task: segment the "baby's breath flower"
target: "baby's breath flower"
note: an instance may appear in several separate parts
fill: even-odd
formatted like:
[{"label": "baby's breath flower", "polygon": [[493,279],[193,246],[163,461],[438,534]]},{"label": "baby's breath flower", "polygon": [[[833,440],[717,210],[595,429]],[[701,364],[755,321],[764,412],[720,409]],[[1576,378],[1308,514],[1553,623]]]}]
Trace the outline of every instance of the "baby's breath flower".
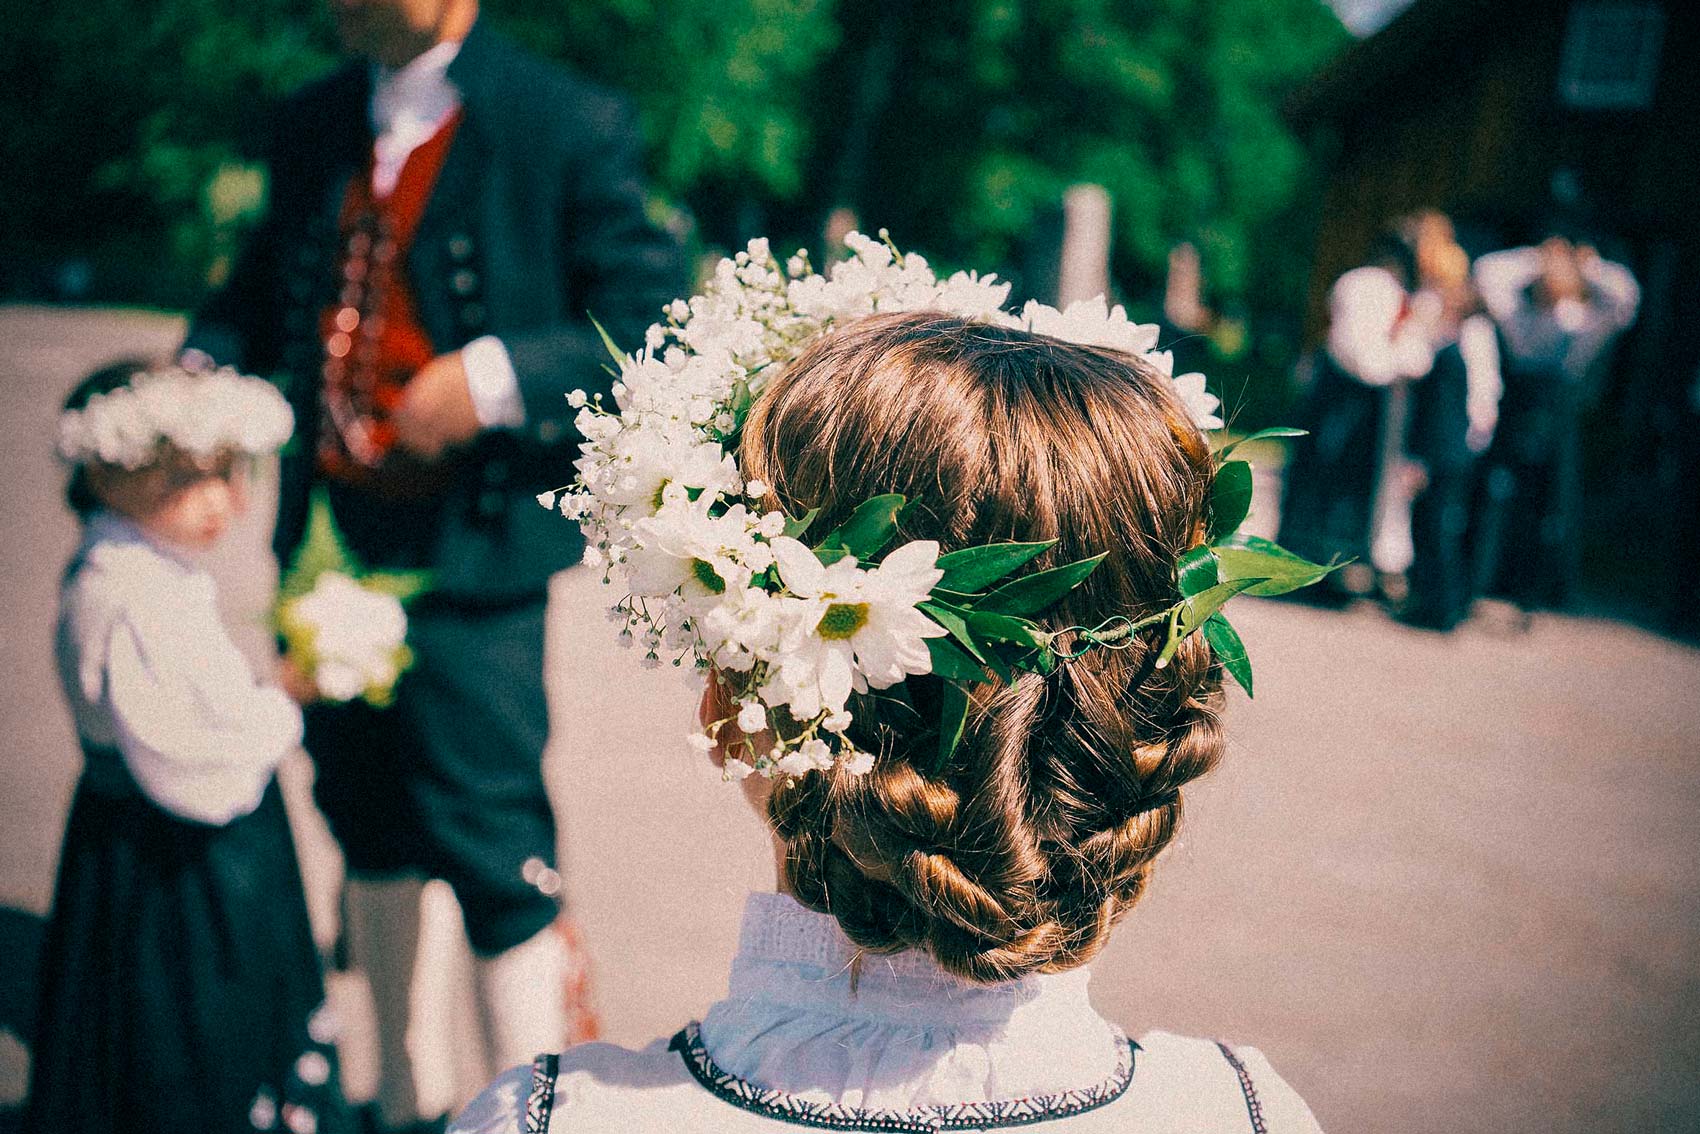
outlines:
[{"label": "baby's breath flower", "polygon": [[779,772],[793,776],[799,776],[816,769],[816,764],[809,756],[800,750],[793,750],[773,760],[773,765]]},{"label": "baby's breath flower", "polygon": [[[585,560],[619,579],[641,604],[619,610],[623,642],[640,632],[650,667],[664,648],[674,660],[739,675],[738,727],[750,735],[772,728],[775,720],[795,719],[803,728],[765,753],[726,763],[728,779],[753,773],[791,775],[836,766],[858,774],[871,769],[874,757],[816,733],[842,737],[852,722],[849,695],[932,671],[928,639],[946,632],[917,609],[939,579],[936,544],[911,542],[869,565],[847,557],[825,566],[802,542],[788,538],[782,511],[757,512],[746,503],[767,499],[773,488],[759,479],[743,481],[730,443],[741,415],[774,375],[833,327],[875,312],[932,311],[1142,355],[1165,376],[1173,373],[1173,358],[1155,350],[1157,327],[1135,323],[1101,298],[1059,310],[1031,303],[1019,315],[1004,311],[1011,287],[992,276],[961,271],[941,281],[923,256],[899,253],[882,231],[880,240],[856,232],[845,238],[850,257],[817,274],[802,251],[780,263],[762,238],[719,262],[701,294],[665,306],[666,324],[648,328],[641,351],[623,360],[610,407],[578,390],[568,396],[582,440],[575,487],[558,497],[562,513],[581,522],[591,546]],[[1201,428],[1219,426],[1218,404],[1196,375],[1182,375],[1175,387]]]},{"label": "baby's breath flower", "polygon": [[865,775],[873,769],[875,762],[875,758],[872,754],[856,750],[847,750],[841,754],[839,765],[847,772],[856,775]]},{"label": "baby's breath flower", "polygon": [[738,727],[747,734],[755,735],[768,727],[767,709],[758,701],[747,701],[742,704],[737,719]]}]

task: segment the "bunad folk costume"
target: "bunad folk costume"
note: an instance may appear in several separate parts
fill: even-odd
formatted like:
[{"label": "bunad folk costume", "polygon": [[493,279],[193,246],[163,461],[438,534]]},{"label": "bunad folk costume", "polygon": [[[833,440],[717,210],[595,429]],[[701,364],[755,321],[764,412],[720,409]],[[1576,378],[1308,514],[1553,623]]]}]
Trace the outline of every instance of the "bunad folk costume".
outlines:
[{"label": "bunad folk costume", "polygon": [[[708,680],[688,744],[716,763],[774,837],[780,892],[750,897],[727,995],[699,1021],[638,1052],[596,1043],[540,1056],[501,1075],[453,1124],[455,1134],[532,1134],[584,1130],[742,1132],[794,1130],[1316,1131],[1310,1112],[1255,1051],[1154,1033],[1133,1043],[1089,1006],[1089,965],[1174,831],[1182,785],[1211,765],[1222,744],[1215,711],[1222,677],[1208,632],[1249,683],[1243,652],[1201,620],[1253,584],[1294,590],[1328,572],[1283,550],[1198,544],[1205,500],[1222,500],[1215,528],[1226,539],[1249,506],[1247,463],[1217,465],[1204,433],[1223,425],[1202,375],[1174,375],[1156,333],[1101,300],[1005,313],[1009,285],[966,272],[939,281],[923,258],[850,233],[852,259],[818,275],[801,252],[781,265],[764,239],[720,264],[701,296],[679,303],[648,340],[671,348],[627,361],[629,399],[591,410],[568,508],[618,560],[621,620],[650,647],[696,657]],[[1124,562],[1157,545],[1147,570],[1121,572],[1090,602],[1064,596],[1118,552]],[[1186,691],[1120,716],[1146,687],[1138,675],[1170,669]],[[1161,461],[1174,497],[1140,496],[1128,468]],[[948,551],[929,533],[957,526],[1005,540]],[[1079,525],[1101,521],[1124,543],[1093,555]],[[1051,539],[1034,541],[1024,526],[1049,507]],[[1002,581],[1060,546],[1059,565]],[[1154,670],[1122,661],[1129,649],[1146,650]],[[1188,597],[1170,598],[1172,571],[1187,578]]]},{"label": "bunad folk costume", "polygon": [[330,1134],[350,1128],[338,1094],[333,1021],[327,1008],[291,833],[274,773],[280,759],[300,745],[301,712],[278,688],[258,686],[220,621],[211,576],[113,512],[94,513],[64,578],[57,635],[58,668],[87,762],[71,808],[40,979],[42,992],[26,1128],[34,1134],[162,1134],[272,1130]]},{"label": "bunad folk costume", "polygon": [[1563,605],[1569,598],[1579,563],[1582,477],[1580,443],[1581,416],[1592,398],[1592,384],[1612,343],[1635,319],[1641,293],[1633,275],[1622,265],[1594,256],[1578,261],[1584,295],[1545,304],[1536,293],[1542,269],[1541,249],[1527,246],[1481,256],[1474,266],[1475,285],[1500,334],[1504,384],[1499,429],[1487,458],[1477,552],[1481,586],[1511,596],[1521,606]]},{"label": "bunad folk costume", "polygon": [[748,899],[728,997],[670,1039],[634,1051],[605,1044],[581,1045],[508,1072],[488,1087],[451,1126],[451,1134],[541,1134],[583,1130],[752,1134],[802,1129],[917,1132],[1022,1130],[1156,1134],[1313,1133],[1320,1129],[1307,1107],[1256,1049],[1156,1032],[1131,1040],[1090,1007],[1086,968],[992,985],[972,985],[945,972],[923,953],[859,954],[831,916],[808,910],[784,894],[755,894]]},{"label": "bunad folk costume", "polygon": [[1497,340],[1491,321],[1480,314],[1464,319],[1454,338],[1437,349],[1433,369],[1413,387],[1404,450],[1424,469],[1424,486],[1411,504],[1413,559],[1409,573],[1410,595],[1399,616],[1410,624],[1446,631],[1468,616],[1474,595],[1473,578],[1466,546],[1476,458],[1486,447],[1495,430],[1501,386]]},{"label": "bunad folk costume", "polygon": [[1390,455],[1398,453],[1408,381],[1426,375],[1434,361],[1428,321],[1393,271],[1374,265],[1354,269],[1341,276],[1330,291],[1328,339],[1315,358],[1315,371],[1298,418],[1308,434],[1295,440],[1286,476],[1281,529],[1281,543],[1316,561],[1358,559],[1387,572],[1404,571],[1410,564],[1409,520],[1387,477]]},{"label": "bunad folk costume", "polygon": [[[317,766],[316,796],[347,859],[349,930],[379,993],[385,1118],[395,1126],[413,1120],[404,1030],[420,878],[445,878],[455,890],[478,963],[494,1058],[559,1040],[564,1010],[539,987],[560,982],[561,951],[544,932],[558,916],[555,826],[540,770],[548,724],[542,674],[546,586],[551,574],[581,561],[583,545],[533,499],[569,467],[576,442],[568,391],[608,389],[607,356],[592,317],[617,341],[633,344],[681,282],[677,242],[647,220],[635,129],[621,100],[524,51],[480,20],[462,42],[444,41],[397,70],[358,62],[295,95],[280,110],[272,143],[270,210],[225,285],[196,315],[185,347],[287,379],[302,440],[286,457],[274,551],[288,565],[302,540],[312,492],[326,492],[338,527],[363,567],[427,570],[431,589],[409,608],[409,643],[417,659],[388,707],[318,705],[307,712],[306,745]],[[393,414],[412,375],[432,358],[459,350],[482,432],[432,462],[397,449]]]}]

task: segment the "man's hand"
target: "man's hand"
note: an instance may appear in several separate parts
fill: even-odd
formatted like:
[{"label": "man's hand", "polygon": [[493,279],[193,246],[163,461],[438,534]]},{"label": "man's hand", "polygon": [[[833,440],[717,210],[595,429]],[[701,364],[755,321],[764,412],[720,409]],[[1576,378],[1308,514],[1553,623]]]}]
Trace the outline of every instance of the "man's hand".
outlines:
[{"label": "man's hand", "polygon": [[455,352],[435,358],[422,367],[406,385],[401,405],[394,417],[398,445],[425,459],[436,459],[446,448],[470,441],[482,428],[469,391],[467,376],[459,353]]}]

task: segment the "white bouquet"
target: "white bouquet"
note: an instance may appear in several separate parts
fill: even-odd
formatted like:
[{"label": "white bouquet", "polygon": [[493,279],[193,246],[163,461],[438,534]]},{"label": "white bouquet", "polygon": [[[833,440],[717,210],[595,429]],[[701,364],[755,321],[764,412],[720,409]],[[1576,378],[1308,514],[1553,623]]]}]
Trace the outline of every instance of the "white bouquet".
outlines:
[{"label": "white bouquet", "polygon": [[280,628],[287,644],[287,655],[314,684],[322,699],[341,703],[360,697],[379,707],[393,699],[395,685],[412,660],[412,652],[405,642],[407,619],[400,599],[390,591],[357,581],[341,571],[321,571],[310,592],[284,601],[277,612]]},{"label": "white bouquet", "polygon": [[429,588],[429,577],[423,572],[365,571],[337,531],[327,495],[319,488],[311,497],[305,538],[281,583],[273,623],[284,643],[285,656],[315,687],[319,698],[339,703],[362,698],[377,708],[392,702],[396,684],[415,659],[406,643],[407,623],[405,604]]}]

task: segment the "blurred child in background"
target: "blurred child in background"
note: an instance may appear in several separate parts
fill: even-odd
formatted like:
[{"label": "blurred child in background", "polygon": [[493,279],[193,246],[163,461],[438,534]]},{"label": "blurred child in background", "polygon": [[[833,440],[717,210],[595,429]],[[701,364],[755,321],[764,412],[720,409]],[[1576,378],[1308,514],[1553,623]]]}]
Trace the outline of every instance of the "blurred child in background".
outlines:
[{"label": "blurred child in background", "polygon": [[[73,466],[68,501],[83,523],[83,538],[64,574],[56,642],[60,678],[86,758],[69,817],[42,966],[40,1007],[26,1130],[39,1134],[280,1130],[324,1134],[345,1129],[329,1016],[290,830],[274,772],[280,760],[301,742],[301,714],[295,699],[276,685],[257,683],[220,622],[213,580],[192,558],[215,544],[244,505],[246,465],[282,446],[293,427],[289,407],[270,384],[226,370],[207,374],[119,365],[93,373],[70,396],[60,422],[59,452]],[[311,695],[293,673],[284,675],[297,699]]]}]

